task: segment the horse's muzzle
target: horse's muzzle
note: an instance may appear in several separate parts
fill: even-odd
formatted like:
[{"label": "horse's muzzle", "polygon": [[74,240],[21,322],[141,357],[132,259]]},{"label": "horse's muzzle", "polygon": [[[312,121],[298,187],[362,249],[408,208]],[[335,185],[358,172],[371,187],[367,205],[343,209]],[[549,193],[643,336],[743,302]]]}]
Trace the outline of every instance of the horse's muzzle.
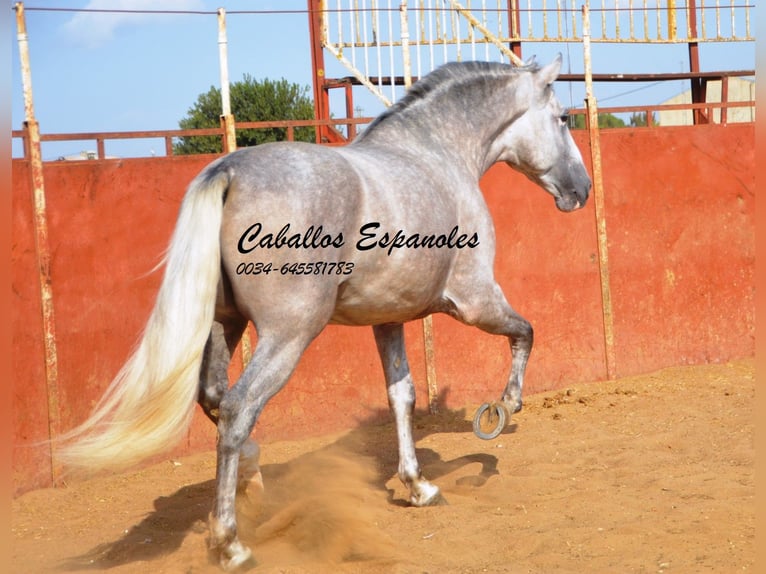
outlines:
[{"label": "horse's muzzle", "polygon": [[590,178],[582,186],[574,189],[570,189],[555,195],[555,200],[557,208],[562,211],[567,212],[578,210],[586,205],[591,186]]},{"label": "horse's muzzle", "polygon": [[592,185],[592,181],[587,172],[584,166],[580,165],[574,170],[572,194],[576,197],[577,209],[585,205],[589,196]]},{"label": "horse's muzzle", "polygon": [[542,178],[542,183],[546,187],[546,183],[552,184],[554,198],[558,209],[565,212],[574,211],[585,206],[592,186],[592,182],[585,168],[582,164],[577,164],[573,165],[569,165],[567,169],[552,170]]}]

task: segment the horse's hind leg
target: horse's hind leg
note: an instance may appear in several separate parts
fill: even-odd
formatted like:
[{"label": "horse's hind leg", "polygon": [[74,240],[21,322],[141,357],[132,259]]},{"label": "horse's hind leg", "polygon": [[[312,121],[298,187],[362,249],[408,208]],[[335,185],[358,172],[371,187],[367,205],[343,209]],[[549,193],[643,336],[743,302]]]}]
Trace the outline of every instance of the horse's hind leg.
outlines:
[{"label": "horse's hind leg", "polygon": [[218,423],[218,407],[223,396],[229,386],[228,369],[232,353],[246,326],[246,321],[243,319],[235,323],[214,322],[204,350],[202,363],[200,371],[200,383],[198,401],[207,417],[214,423]]},{"label": "horse's hind leg", "polygon": [[[200,385],[198,401],[204,412],[213,423],[218,424],[220,402],[229,385],[228,369],[232,354],[248,323],[242,316],[214,322],[204,351],[200,374]],[[249,437],[240,450],[238,490],[245,491],[251,485],[258,491],[263,491],[263,483],[259,465],[260,446]]]},{"label": "horse's hind leg", "polygon": [[222,397],[218,411],[218,427],[216,492],[215,501],[209,522],[210,532],[209,546],[217,555],[224,570],[234,570],[251,561],[251,551],[239,541],[237,534],[235,503],[238,479],[239,456],[252,430],[259,415],[269,399],[281,389],[290,377],[302,353],[316,334],[301,333],[297,322],[287,323],[297,334],[288,336],[271,336],[266,333],[259,333],[259,339],[253,356],[238,381]]},{"label": "horse's hind leg", "polygon": [[399,461],[398,472],[400,480],[409,488],[411,503],[416,506],[425,506],[439,503],[443,501],[438,487],[424,479],[417,459],[412,431],[412,417],[415,400],[415,391],[405,351],[403,328],[403,324],[387,324],[373,326],[377,347],[381,358],[387,386],[389,404],[395,418],[399,445]]}]

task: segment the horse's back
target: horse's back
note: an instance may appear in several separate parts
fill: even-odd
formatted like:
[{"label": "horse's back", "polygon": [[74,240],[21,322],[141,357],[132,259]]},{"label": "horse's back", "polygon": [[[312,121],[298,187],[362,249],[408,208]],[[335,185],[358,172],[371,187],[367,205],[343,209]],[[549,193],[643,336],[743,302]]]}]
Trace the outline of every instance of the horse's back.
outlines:
[{"label": "horse's back", "polygon": [[263,145],[240,150],[225,157],[219,168],[230,172],[230,183],[226,198],[222,236],[224,243],[236,237],[253,224],[259,222],[282,226],[289,223],[292,229],[322,225],[325,229],[332,228],[342,232],[341,226],[353,215],[358,199],[358,178],[345,159],[332,148],[313,144],[294,142],[284,142]]},{"label": "horse's back", "polygon": [[240,192],[251,197],[258,193],[277,194],[288,194],[292,197],[308,193],[315,197],[329,187],[348,186],[349,176],[353,178],[353,172],[349,170],[348,162],[335,148],[300,142],[276,142],[247,148],[243,148],[222,158],[218,168],[229,171],[231,175],[231,184],[227,202]]}]

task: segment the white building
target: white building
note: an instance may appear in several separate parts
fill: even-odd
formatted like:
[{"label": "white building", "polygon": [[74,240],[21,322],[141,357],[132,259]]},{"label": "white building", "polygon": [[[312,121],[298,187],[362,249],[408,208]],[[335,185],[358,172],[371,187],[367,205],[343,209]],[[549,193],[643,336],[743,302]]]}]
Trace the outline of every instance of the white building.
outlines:
[{"label": "white building", "polygon": [[[59,161],[72,161],[89,160],[93,160],[98,159],[98,154],[96,151],[88,150],[83,150],[81,152],[64,156],[60,156],[56,159]],[[112,156],[108,155],[103,159],[117,159],[117,156]]]},{"label": "white building", "polygon": [[[728,77],[728,93],[727,102],[755,101],[755,81],[736,77]],[[682,125],[693,125],[692,110],[668,110],[658,112],[658,121],[661,126]],[[727,108],[726,117],[726,123],[755,122],[755,106]],[[706,103],[721,103],[721,90],[722,84],[721,80],[712,80],[707,82],[706,93]],[[661,103],[665,105],[692,103],[691,89],[690,89]],[[713,108],[712,120],[715,124],[721,122],[721,108]]]}]

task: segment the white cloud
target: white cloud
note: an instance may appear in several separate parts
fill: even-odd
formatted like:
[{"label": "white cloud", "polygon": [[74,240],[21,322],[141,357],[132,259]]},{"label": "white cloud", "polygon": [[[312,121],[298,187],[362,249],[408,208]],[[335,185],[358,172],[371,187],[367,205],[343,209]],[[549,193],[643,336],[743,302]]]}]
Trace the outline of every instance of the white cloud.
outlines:
[{"label": "white cloud", "polygon": [[[108,42],[119,28],[124,28],[141,25],[150,19],[156,17],[150,14],[119,12],[78,12],[63,25],[64,34],[76,44],[89,48],[96,48]],[[205,10],[202,0],[90,0],[84,8],[92,10],[188,10]]]}]

